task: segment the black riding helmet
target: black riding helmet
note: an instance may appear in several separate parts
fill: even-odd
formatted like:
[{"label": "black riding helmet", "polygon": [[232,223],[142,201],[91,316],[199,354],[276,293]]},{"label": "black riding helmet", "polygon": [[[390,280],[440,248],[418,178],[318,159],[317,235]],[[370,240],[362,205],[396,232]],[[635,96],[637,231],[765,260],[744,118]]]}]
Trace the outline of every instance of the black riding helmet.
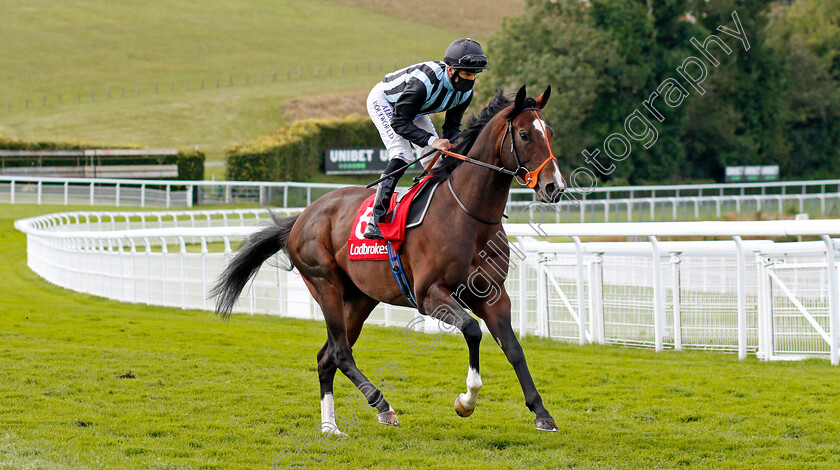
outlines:
[{"label": "black riding helmet", "polygon": [[489,68],[487,65],[487,58],[479,43],[469,38],[463,38],[453,41],[447,49],[444,56],[444,61],[447,65],[459,70],[476,73]]}]

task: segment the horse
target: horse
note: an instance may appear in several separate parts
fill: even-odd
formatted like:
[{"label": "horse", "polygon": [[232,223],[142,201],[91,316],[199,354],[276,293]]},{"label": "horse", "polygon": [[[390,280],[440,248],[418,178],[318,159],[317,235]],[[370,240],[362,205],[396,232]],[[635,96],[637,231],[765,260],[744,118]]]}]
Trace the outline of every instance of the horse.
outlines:
[{"label": "horse", "polygon": [[[511,301],[503,285],[509,268],[510,248],[501,222],[513,180],[534,189],[540,202],[557,203],[566,186],[550,145],[553,133],[541,113],[550,99],[550,85],[538,98],[528,96],[524,85],[512,101],[499,92],[482,111],[472,117],[457,140],[456,154],[477,165],[464,164],[464,159],[446,157],[430,178],[448,186],[449,190],[436,190],[428,208],[425,223],[407,231],[400,252],[405,274],[413,290],[418,311],[459,329],[468,346],[467,392],[457,395],[454,406],[458,416],[469,417],[476,407],[477,395],[482,386],[479,363],[479,347],[483,331],[470,311],[482,320],[512,366],[524,393],[525,404],[535,415],[535,428],[542,431],[558,431],[553,418],[545,406],[530,374],[523,351],[511,325]],[[271,224],[246,237],[210,292],[216,299],[216,313],[226,319],[242,291],[266,260],[281,250],[286,250],[291,265],[298,270],[308,289],[321,308],[329,336],[317,355],[323,431],[343,435],[335,423],[333,388],[335,374],[338,369],[362,392],[370,405],[378,411],[377,422],[389,425],[400,425],[395,411],[357,366],[351,352],[371,311],[381,302],[399,306],[411,306],[395,281],[389,261],[348,260],[348,239],[361,204],[372,194],[370,188],[350,187],[334,190],[315,201],[298,215],[282,218],[271,212]],[[498,293],[491,302],[485,297],[492,288]]]}]

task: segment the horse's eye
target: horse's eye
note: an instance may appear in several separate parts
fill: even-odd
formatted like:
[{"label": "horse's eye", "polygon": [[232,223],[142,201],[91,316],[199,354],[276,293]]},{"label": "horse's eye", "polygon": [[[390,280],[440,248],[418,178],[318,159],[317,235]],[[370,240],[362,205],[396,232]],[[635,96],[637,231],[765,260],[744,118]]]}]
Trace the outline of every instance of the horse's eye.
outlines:
[{"label": "horse's eye", "polygon": [[520,137],[523,141],[527,141],[529,140],[528,135],[525,130],[520,130],[519,133]]}]

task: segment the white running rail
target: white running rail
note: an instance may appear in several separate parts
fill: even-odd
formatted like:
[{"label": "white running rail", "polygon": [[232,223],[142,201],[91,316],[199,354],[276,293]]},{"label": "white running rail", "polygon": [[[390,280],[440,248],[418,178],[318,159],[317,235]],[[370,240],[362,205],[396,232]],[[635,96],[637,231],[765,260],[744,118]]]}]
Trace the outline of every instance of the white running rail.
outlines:
[{"label": "white running rail", "polygon": [[[565,341],[622,344],[665,349],[702,348],[736,352],[744,359],[750,351],[767,360],[826,356],[837,366],[840,340],[840,306],[836,261],[840,219],[750,222],[595,223],[579,224],[505,224],[512,254],[506,287],[511,296],[513,322],[520,335],[537,335]],[[185,308],[213,309],[206,295],[240,239],[268,220],[265,210],[152,212],[68,212],[20,220],[14,225],[28,236],[28,266],[48,281],[70,289],[124,301]],[[321,319],[320,312],[296,271],[287,272],[267,262],[234,309],[238,312],[267,313],[300,318]],[[417,311],[382,305],[374,311],[369,322],[397,326],[416,325]],[[622,236],[642,240],[633,242],[585,241],[581,238]],[[815,241],[772,242],[769,238],[809,237]],[[680,238],[724,238],[716,241],[673,240]],[[277,255],[274,265],[287,263],[285,256]],[[294,213],[301,209],[281,209],[280,215]],[[436,325],[426,322],[427,332]]]},{"label": "white running rail", "polygon": [[[723,217],[730,213],[735,215],[762,213],[779,216],[785,214],[808,213],[814,216],[840,216],[840,180],[770,182],[760,183],[597,187],[587,193],[571,187],[567,196],[556,206],[537,205],[533,190],[517,188],[510,192],[507,211],[521,213],[526,207],[532,219],[538,216],[552,222],[624,222],[702,220]],[[59,178],[12,176],[0,176],[0,203],[18,203],[131,207],[191,208],[195,205],[247,203],[287,208],[308,206],[318,197],[344,185],[313,183],[274,182],[182,181],[91,178]]]}]

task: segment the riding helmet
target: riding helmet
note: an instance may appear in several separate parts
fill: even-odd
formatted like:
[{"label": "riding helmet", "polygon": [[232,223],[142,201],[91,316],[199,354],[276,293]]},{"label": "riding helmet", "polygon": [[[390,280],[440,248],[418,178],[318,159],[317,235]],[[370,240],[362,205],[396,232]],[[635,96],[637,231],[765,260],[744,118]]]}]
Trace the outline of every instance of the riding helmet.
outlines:
[{"label": "riding helmet", "polygon": [[461,38],[452,42],[446,50],[444,57],[444,61],[447,65],[459,70],[476,73],[489,68],[487,65],[487,58],[482,48],[479,43],[469,38]]}]

